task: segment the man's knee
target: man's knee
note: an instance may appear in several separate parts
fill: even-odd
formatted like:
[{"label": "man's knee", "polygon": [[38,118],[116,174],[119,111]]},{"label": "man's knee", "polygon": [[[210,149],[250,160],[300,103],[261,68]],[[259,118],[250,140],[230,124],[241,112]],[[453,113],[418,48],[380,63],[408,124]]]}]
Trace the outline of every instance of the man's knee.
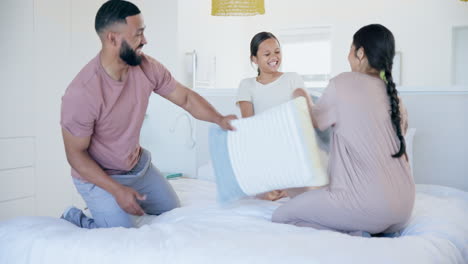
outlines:
[{"label": "man's knee", "polygon": [[154,203],[150,203],[142,204],[143,210],[144,208],[145,213],[152,215],[159,215],[177,208],[181,207],[181,204],[179,199],[175,194],[175,196],[165,200],[166,201],[158,201]]},{"label": "man's knee", "polygon": [[179,199],[178,196],[176,196],[172,199],[171,200],[167,206],[166,211],[170,211],[177,208],[181,207],[181,204]]},{"label": "man's knee", "polygon": [[119,227],[130,228],[134,227],[134,226],[133,222],[129,219],[128,220],[110,219],[104,219],[104,221],[100,221],[97,225],[98,228],[108,228]]},{"label": "man's knee", "polygon": [[120,208],[114,208],[116,209],[111,211],[107,211],[95,212],[94,215],[91,209],[95,223],[98,228],[106,228],[119,227],[130,228],[134,226],[131,216],[124,211],[119,207]]}]

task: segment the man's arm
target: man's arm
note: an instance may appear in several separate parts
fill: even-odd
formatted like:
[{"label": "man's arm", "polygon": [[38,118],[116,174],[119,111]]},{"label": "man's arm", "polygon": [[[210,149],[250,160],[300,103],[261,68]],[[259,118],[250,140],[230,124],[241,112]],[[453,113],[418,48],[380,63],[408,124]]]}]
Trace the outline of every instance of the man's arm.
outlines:
[{"label": "man's arm", "polygon": [[217,112],[213,106],[197,93],[191,90],[177,82],[175,90],[170,94],[163,97],[174,103],[190,113],[194,117],[200,120],[206,121],[218,124],[222,128],[226,130],[234,130],[234,128],[230,125],[230,121],[237,118],[235,115],[222,116],[221,114]]},{"label": "man's arm", "polygon": [[62,132],[67,159],[69,163],[80,175],[83,179],[97,185],[98,186],[112,194],[121,208],[130,214],[137,215],[142,215],[145,213],[136,201],[136,199],[143,200],[146,198],[133,189],[119,183],[106,174],[93,159],[89,156],[88,149],[90,143],[91,137],[78,137],[74,136],[65,129],[62,128]]}]

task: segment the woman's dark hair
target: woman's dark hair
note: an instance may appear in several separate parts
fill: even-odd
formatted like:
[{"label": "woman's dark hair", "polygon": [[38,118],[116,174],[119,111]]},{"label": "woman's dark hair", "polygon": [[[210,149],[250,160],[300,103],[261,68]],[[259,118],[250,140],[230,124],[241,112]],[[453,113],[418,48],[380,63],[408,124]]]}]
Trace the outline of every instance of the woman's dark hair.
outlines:
[{"label": "woman's dark hair", "polygon": [[390,112],[391,120],[395,129],[398,138],[400,142],[399,151],[391,156],[395,158],[400,157],[406,152],[406,145],[404,137],[402,134],[400,109],[399,106],[399,99],[395,84],[393,80],[392,73],[393,60],[395,53],[395,42],[393,34],[385,26],[378,24],[372,24],[363,27],[356,32],[353,37],[353,44],[355,47],[356,53],[359,48],[363,47],[366,56],[371,67],[381,72],[383,71],[386,80],[387,94],[388,94],[391,108]]},{"label": "woman's dark hair", "polygon": [[127,1],[121,0],[109,0],[102,5],[99,9],[96,15],[95,20],[95,28],[96,32],[100,35],[107,27],[116,23],[122,23],[126,24],[126,17],[135,15],[140,14],[140,10],[134,4]]},{"label": "woman's dark hair", "polygon": [[[266,40],[272,38],[278,41],[277,39],[272,33],[268,32],[259,32],[261,33],[257,33],[252,39],[250,43],[250,57],[251,59],[254,55],[256,58],[258,50],[258,49],[261,43]],[[258,75],[260,75],[260,69],[257,69]]]}]

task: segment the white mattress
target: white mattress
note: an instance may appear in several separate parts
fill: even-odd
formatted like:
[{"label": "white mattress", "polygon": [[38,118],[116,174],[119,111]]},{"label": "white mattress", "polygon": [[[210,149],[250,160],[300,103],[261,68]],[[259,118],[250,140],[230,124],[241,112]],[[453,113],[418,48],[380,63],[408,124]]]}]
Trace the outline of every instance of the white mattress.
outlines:
[{"label": "white mattress", "polygon": [[403,236],[398,238],[363,238],[327,231],[318,231],[311,228],[303,228],[270,222],[271,214],[280,202],[245,199],[224,208],[217,205],[214,182],[189,179],[180,179],[171,181],[182,201],[182,207],[157,217],[145,216],[137,219],[139,228],[126,229],[120,228],[92,230],[80,229],[58,218],[44,217],[22,217],[0,223],[0,263],[139,263],[288,263],[468,263],[468,193],[441,186],[418,185],[414,213],[408,226],[403,232]]}]

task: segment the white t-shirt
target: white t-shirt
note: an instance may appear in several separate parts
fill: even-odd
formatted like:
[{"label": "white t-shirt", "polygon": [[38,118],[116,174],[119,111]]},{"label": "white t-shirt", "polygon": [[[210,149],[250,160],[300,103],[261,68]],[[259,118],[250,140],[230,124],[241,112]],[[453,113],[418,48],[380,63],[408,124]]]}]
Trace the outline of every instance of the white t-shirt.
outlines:
[{"label": "white t-shirt", "polygon": [[305,87],[303,79],[296,73],[292,72],[284,72],[279,78],[272,82],[264,85],[256,81],[256,77],[244,79],[240,83],[236,102],[245,101],[253,103],[254,113],[256,114],[260,113],[270,108],[286,102],[292,98],[292,94],[295,89]]}]

